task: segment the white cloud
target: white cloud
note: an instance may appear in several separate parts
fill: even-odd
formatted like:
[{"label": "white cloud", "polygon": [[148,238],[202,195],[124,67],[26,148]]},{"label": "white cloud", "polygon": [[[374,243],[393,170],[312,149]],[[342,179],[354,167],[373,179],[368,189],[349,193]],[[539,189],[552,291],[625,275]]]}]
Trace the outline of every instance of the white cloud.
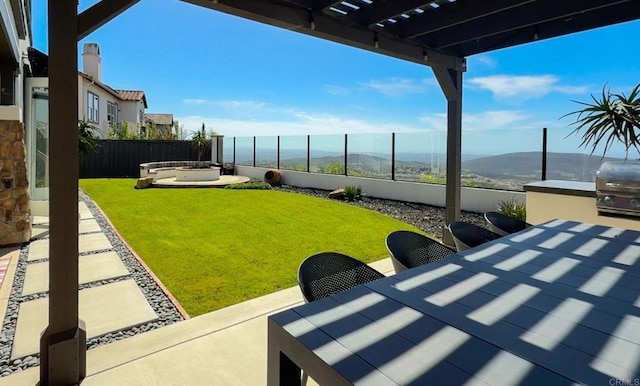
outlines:
[{"label": "white cloud", "polygon": [[476,61],[480,64],[486,67],[491,68],[495,68],[497,65],[497,61],[491,57],[487,55],[480,55],[482,56],[473,57],[468,60],[471,60]]},{"label": "white cloud", "polygon": [[199,105],[203,105],[212,103],[211,101],[204,99],[183,99],[183,102],[187,104]]},{"label": "white cloud", "polygon": [[587,87],[581,86],[572,86],[559,84],[560,80],[557,76],[553,75],[525,76],[503,75],[494,75],[492,76],[472,78],[468,80],[468,84],[479,88],[491,91],[495,99],[504,100],[508,100],[516,102],[521,102],[530,99],[539,98],[552,92],[556,92],[566,94],[577,94],[587,92]]},{"label": "white cloud", "polygon": [[211,104],[227,109],[240,109],[247,110],[245,109],[258,110],[263,108],[267,105],[265,102],[261,102],[248,100],[223,100],[221,101],[215,101]]},{"label": "white cloud", "polygon": [[394,78],[379,80],[371,80],[365,83],[361,83],[361,85],[365,90],[377,92],[385,95],[397,97],[412,94],[417,94],[424,93],[426,89],[425,85],[426,82],[417,81],[413,79],[399,78],[394,77]]},{"label": "white cloud", "polygon": [[254,136],[297,135],[346,134],[365,134],[399,132],[413,132],[425,129],[421,126],[414,126],[396,123],[372,122],[361,119],[356,119],[336,116],[336,115],[289,110],[282,110],[282,120],[247,120],[231,118],[223,119],[200,116],[175,117],[184,127],[187,133],[199,129],[204,121],[206,128],[227,136]]},{"label": "white cloud", "polygon": [[[482,130],[507,129],[528,128],[531,126],[526,120],[529,118],[527,113],[515,110],[498,110],[496,111],[489,111],[475,114],[469,113],[463,113],[462,121],[463,131]],[[427,115],[420,118],[421,121],[428,125],[429,128],[437,130],[447,130],[446,114],[445,113]]]}]

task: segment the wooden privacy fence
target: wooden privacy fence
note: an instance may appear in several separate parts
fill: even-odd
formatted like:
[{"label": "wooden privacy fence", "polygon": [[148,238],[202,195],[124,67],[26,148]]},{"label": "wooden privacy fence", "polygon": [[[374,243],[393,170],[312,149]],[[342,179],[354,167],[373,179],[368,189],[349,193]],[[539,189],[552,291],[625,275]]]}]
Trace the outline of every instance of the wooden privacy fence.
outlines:
[{"label": "wooden privacy fence", "polygon": [[[86,156],[80,163],[80,178],[106,178],[139,177],[139,165],[142,163],[158,161],[171,161],[198,160],[198,151],[192,147],[190,141],[172,140],[99,140],[97,151]],[[211,160],[211,148],[203,152],[201,160]]]}]

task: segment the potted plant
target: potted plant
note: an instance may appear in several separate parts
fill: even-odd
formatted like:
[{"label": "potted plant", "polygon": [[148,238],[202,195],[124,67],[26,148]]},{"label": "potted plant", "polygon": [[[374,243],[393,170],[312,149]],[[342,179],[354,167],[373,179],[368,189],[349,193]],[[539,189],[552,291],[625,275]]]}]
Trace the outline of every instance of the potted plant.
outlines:
[{"label": "potted plant", "polygon": [[207,135],[204,124],[203,122],[201,130],[194,132],[191,138],[191,145],[197,150],[198,154],[198,161],[201,161],[202,156],[206,150],[211,147],[211,139]]},{"label": "potted plant", "polygon": [[586,147],[591,146],[591,155],[600,144],[604,143],[602,158],[615,142],[621,142],[625,149],[625,161],[628,157],[629,149],[634,148],[640,154],[640,106],[640,83],[634,87],[629,95],[612,93],[605,84],[600,97],[591,96],[593,103],[573,101],[585,107],[579,110],[567,114],[563,117],[575,115],[575,121],[571,125],[576,125],[575,129],[568,135],[579,134],[581,130],[585,129],[580,147]]}]

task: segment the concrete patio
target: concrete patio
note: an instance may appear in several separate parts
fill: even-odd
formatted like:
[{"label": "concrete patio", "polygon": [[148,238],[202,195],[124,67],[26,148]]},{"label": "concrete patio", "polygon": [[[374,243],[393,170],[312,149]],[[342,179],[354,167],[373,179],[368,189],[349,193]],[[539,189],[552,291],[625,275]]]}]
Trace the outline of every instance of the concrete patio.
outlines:
[{"label": "concrete patio", "polygon": [[[87,351],[87,377],[82,383],[88,385],[121,384],[152,385],[215,384],[233,385],[266,384],[266,320],[269,315],[303,303],[299,288],[294,287],[105,345]],[[88,338],[147,322],[157,317],[133,280],[126,279],[110,284],[82,289],[80,293],[80,317],[86,321]],[[80,284],[124,276],[128,273],[86,206],[80,202],[80,252]],[[12,360],[37,353],[40,333],[46,326],[48,298],[40,298],[21,303],[11,357]],[[48,271],[48,222],[46,217],[38,217],[34,223],[34,240],[30,246],[24,284],[21,290],[22,296],[47,291]],[[0,315],[3,321],[21,250],[15,247],[0,250],[0,264],[6,264],[6,277],[0,289]],[[0,385],[36,385],[39,380],[39,366],[0,378]],[[386,275],[394,272],[389,258],[370,264]]]}]

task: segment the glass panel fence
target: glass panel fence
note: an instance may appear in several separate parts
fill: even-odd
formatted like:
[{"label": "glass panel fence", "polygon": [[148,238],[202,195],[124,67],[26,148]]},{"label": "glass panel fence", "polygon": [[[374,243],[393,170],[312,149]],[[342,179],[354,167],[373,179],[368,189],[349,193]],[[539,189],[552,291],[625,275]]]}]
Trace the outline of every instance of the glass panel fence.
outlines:
[{"label": "glass panel fence", "polygon": [[226,163],[230,163],[234,162],[234,137],[225,137],[223,140],[223,162]]},{"label": "glass panel fence", "polygon": [[446,184],[446,135],[444,132],[428,131],[430,132],[410,133],[396,133],[395,142],[395,180],[442,184]]},{"label": "glass panel fence", "polygon": [[307,171],[307,136],[280,136],[280,168],[288,170],[303,171]]},{"label": "glass panel fence", "polygon": [[462,141],[462,186],[523,191],[523,184],[541,180],[542,162],[542,129],[513,129],[511,130],[477,130],[463,132]]},{"label": "glass panel fence", "polygon": [[355,176],[385,179],[391,179],[392,136],[389,132],[384,134],[354,134],[348,135],[347,148],[348,148],[347,163],[347,174],[350,176]]},{"label": "glass panel fence", "polygon": [[257,167],[277,168],[277,152],[278,151],[277,136],[261,136],[256,138],[256,158],[255,163]]},{"label": "glass panel fence", "polygon": [[[592,155],[590,155],[591,147],[579,147],[584,130],[577,135],[570,135],[573,127],[549,127],[548,132],[547,179],[589,182],[595,182],[596,174],[602,162],[607,161],[623,161],[625,156],[624,150],[624,146],[617,143],[612,145],[603,159],[604,146],[600,146],[596,148]],[[638,157],[630,152],[631,158]]]},{"label": "glass panel fence", "polygon": [[331,174],[344,174],[344,135],[315,135],[310,137],[310,171],[313,172]]},{"label": "glass panel fence", "polygon": [[253,137],[236,137],[236,164],[242,165],[246,165],[253,166]]}]

